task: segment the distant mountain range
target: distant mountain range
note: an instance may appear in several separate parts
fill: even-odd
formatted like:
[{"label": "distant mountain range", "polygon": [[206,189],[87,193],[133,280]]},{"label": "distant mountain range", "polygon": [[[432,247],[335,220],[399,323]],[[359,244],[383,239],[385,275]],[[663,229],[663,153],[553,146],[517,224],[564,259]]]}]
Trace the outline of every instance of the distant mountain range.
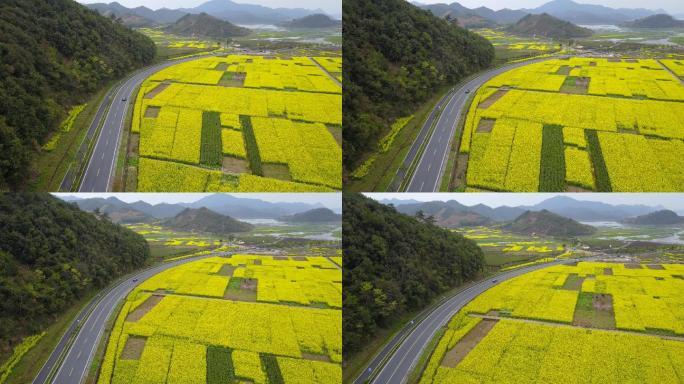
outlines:
[{"label": "distant mountain range", "polygon": [[113,221],[123,223],[148,222],[175,217],[187,208],[197,209],[206,208],[219,214],[241,219],[275,219],[324,207],[320,204],[270,202],[258,199],[237,197],[229,194],[212,194],[192,203],[184,203],[174,204],[162,203],[153,205],[143,201],[127,203],[115,197],[103,198],[80,198],[72,196],[61,196],[63,200],[75,203],[83,210],[92,212],[98,209],[109,216]]},{"label": "distant mountain range", "polygon": [[254,229],[253,225],[236,220],[229,216],[223,215],[203,207],[201,208],[187,208],[182,211],[172,218],[165,220],[162,225],[183,231],[193,231],[218,234],[225,234],[239,232],[246,232]]},{"label": "distant mountain range", "polygon": [[644,215],[638,216],[634,218],[629,218],[622,221],[627,224],[643,225],[658,226],[671,225],[675,225],[684,224],[684,217],[678,215],[674,211],[668,210],[661,210]]},{"label": "distant mountain range", "polygon": [[311,10],[302,8],[271,8],[259,5],[237,3],[230,0],[211,0],[193,8],[168,9],[164,8],[153,10],[146,7],[128,8],[116,2],[104,3],[84,4],[88,7],[106,16],[113,15],[122,19],[123,23],[132,22],[139,24],[146,20],[149,25],[174,23],[187,14],[198,14],[205,13],[222,20],[241,25],[266,24],[279,24],[288,22],[308,16],[318,14],[326,14],[320,9]]},{"label": "distant mountain range", "polygon": [[616,9],[600,5],[583,4],[570,0],[553,0],[538,7],[531,9],[520,9],[514,10],[506,8],[497,11],[484,7],[469,9],[456,2],[449,4],[426,4],[414,3],[422,8],[430,11],[437,16],[461,20],[469,20],[474,24],[461,24],[470,27],[489,23],[502,24],[509,24],[517,22],[528,14],[541,14],[545,13],[563,20],[577,24],[595,25],[604,24],[619,24],[657,14],[667,13],[661,9],[652,10],[641,8],[634,9],[622,8]]},{"label": "distant mountain range", "polygon": [[622,26],[633,28],[684,28],[684,21],[678,20],[671,16],[667,14],[658,14],[654,15],[628,22],[623,23]]},{"label": "distant mountain range", "polygon": [[338,214],[327,208],[317,208],[292,215],[284,216],[277,219],[280,221],[294,223],[339,223],[343,217],[339,214]]},{"label": "distant mountain range", "polygon": [[618,204],[614,205],[599,202],[578,200],[565,196],[556,196],[531,206],[502,206],[493,208],[483,204],[468,206],[462,204],[455,200],[443,201],[420,202],[415,200],[380,200],[384,204],[393,204],[398,211],[410,215],[415,215],[420,210],[426,215],[434,216],[437,224],[447,227],[482,225],[492,222],[501,222],[514,220],[527,211],[539,211],[546,210],[558,215],[580,221],[619,221],[665,209],[661,206],[631,205]]},{"label": "distant mountain range", "polygon": [[432,216],[440,227],[455,228],[466,226],[477,226],[489,224],[495,220],[472,210],[455,200],[450,200],[446,202],[438,201],[401,205],[396,206],[397,211],[409,215],[414,216],[421,210],[425,216]]},{"label": "distant mountain range", "polygon": [[524,17],[514,24],[507,27],[505,31],[518,35],[532,37],[542,37],[556,39],[565,39],[591,36],[593,32],[589,28],[580,27],[570,22],[559,19],[546,13],[540,14],[529,14]]},{"label": "distant mountain range", "polygon": [[558,237],[572,237],[592,234],[596,232],[596,228],[589,225],[582,224],[572,219],[561,216],[546,210],[536,211],[538,212],[527,211],[522,214],[513,221],[502,227],[507,230],[515,233],[544,235]]},{"label": "distant mountain range", "polygon": [[202,36],[217,39],[223,39],[231,37],[242,36],[248,35],[251,31],[246,28],[238,26],[228,21],[221,20],[205,13],[198,14],[187,14],[174,23],[166,27],[165,30],[173,34],[181,36]]},{"label": "distant mountain range", "polygon": [[288,22],[280,23],[281,26],[292,28],[302,28],[306,29],[323,28],[328,28],[341,26],[341,20],[336,20],[325,14],[314,14],[298,18]]}]

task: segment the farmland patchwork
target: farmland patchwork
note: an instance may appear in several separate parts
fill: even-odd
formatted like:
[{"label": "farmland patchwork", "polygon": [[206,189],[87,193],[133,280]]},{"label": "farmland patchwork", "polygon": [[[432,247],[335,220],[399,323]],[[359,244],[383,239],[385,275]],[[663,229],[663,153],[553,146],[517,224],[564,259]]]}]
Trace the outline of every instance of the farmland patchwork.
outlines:
[{"label": "farmland patchwork", "polygon": [[328,191],[341,189],[341,147],[335,137],[342,129],[341,83],[341,57],[300,57],[284,58],[237,55],[224,57],[210,57],[174,65],[153,75],[142,84],[134,109],[132,135],[139,135],[137,191]]},{"label": "farmland patchwork", "polygon": [[332,383],[341,381],[342,336],[341,327],[341,270],[324,257],[231,255],[227,257],[213,257],[188,263],[165,271],[143,282],[128,297],[114,325],[99,378],[99,383],[145,383],[149,382],[196,383],[248,382],[259,383]]},{"label": "farmland patchwork", "polygon": [[[467,116],[459,151],[468,156],[467,183],[468,190],[513,191],[517,192],[583,190],[606,191],[684,191],[684,88],[681,65],[675,60],[583,58],[575,57],[539,62],[508,71],[488,81],[476,94]],[[493,122],[493,128],[482,129]]]},{"label": "farmland patchwork", "polygon": [[580,262],[575,265],[552,266],[505,281],[488,290],[464,307],[450,322],[431,357],[420,383],[479,382],[567,382],[569,377],[605,383],[636,382],[676,382],[684,373],[684,302],[680,293],[684,286],[684,267],[679,264],[628,264],[589,262]]}]

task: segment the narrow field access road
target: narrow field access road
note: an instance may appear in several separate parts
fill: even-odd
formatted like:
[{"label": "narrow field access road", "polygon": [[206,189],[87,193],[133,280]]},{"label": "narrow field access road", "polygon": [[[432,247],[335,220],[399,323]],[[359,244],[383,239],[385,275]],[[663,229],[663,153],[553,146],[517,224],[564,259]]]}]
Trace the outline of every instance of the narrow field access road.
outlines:
[{"label": "narrow field access road", "polygon": [[[414,160],[415,154],[426,139],[427,144],[406,188],[406,192],[435,192],[439,190],[442,175],[448,159],[450,145],[455,135],[456,126],[460,119],[464,108],[470,94],[474,94],[485,82],[498,75],[512,69],[539,62],[560,57],[560,56],[533,60],[505,65],[501,67],[485,71],[481,74],[447,95],[448,101],[443,105],[442,101],[435,107],[423,127],[418,137],[412,146],[403,164],[407,169]],[[434,119],[434,115],[441,112],[431,137],[425,137]]]},{"label": "narrow field access road", "polygon": [[447,324],[449,320],[469,302],[490,288],[503,281],[540,269],[559,264],[569,264],[579,261],[589,261],[597,258],[596,256],[580,259],[567,259],[515,269],[481,281],[458,293],[444,302],[431,312],[421,321],[412,327],[407,327],[386,344],[392,348],[386,347],[374,357],[363,373],[355,379],[354,384],[362,384],[371,377],[371,373],[380,369],[371,383],[378,384],[399,384],[404,383],[424,350],[439,328]]},{"label": "narrow field access road", "polygon": [[529,319],[488,315],[474,314],[470,314],[469,316],[492,320],[498,320],[536,324],[556,327],[569,328],[577,328],[585,330],[593,330],[597,331],[633,335],[647,337],[656,337],[669,340],[684,342],[684,336],[673,336],[658,334],[637,331],[633,331],[622,329],[607,329],[603,328],[587,327],[550,321]]},{"label": "narrow field access road", "polygon": [[91,131],[95,131],[100,124],[103,112],[111,100],[110,108],[105,115],[103,124],[79,187],[78,192],[106,192],[111,191],[113,179],[116,167],[116,161],[120,139],[124,128],[125,120],[130,104],[137,95],[136,90],[144,80],[153,74],[163,69],[176,64],[208,57],[205,55],[164,62],[144,69],[127,78],[122,85],[114,94],[113,99],[109,96],[105,98],[100,106],[88,133],[92,136]]},{"label": "narrow field access road", "polygon": [[[91,362],[104,331],[107,321],[112,315],[118,303],[125,299],[128,294],[141,282],[157,274],[170,268],[190,262],[206,258],[230,253],[217,253],[169,262],[140,272],[121,282],[103,295],[96,296],[71,324],[32,383],[37,384],[47,383],[51,372],[56,368],[56,372],[50,383],[67,384],[81,383],[85,380]],[[69,340],[75,333],[75,338],[60,363],[59,359],[66,348]],[[88,311],[92,308],[92,312]]]},{"label": "narrow field access road", "polygon": [[338,86],[342,87],[342,83],[326,69],[315,60],[314,58],[310,57],[309,58],[310,62],[311,61],[321,69],[321,71],[322,71],[327,74],[330,79],[335,82]]}]

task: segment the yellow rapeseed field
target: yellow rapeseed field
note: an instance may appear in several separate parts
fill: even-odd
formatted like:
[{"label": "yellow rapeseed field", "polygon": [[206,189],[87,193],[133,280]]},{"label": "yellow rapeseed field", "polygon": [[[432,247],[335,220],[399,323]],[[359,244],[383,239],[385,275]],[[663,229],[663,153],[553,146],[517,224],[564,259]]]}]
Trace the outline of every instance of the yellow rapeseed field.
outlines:
[{"label": "yellow rapeseed field", "polygon": [[273,377],[282,377],[285,383],[341,383],[342,336],[341,327],[341,270],[324,257],[280,257],[245,255],[233,255],[229,257],[210,257],[166,270],[141,283],[128,297],[114,325],[97,383],[146,383],[150,382],[193,383],[240,382],[266,383],[273,382]]},{"label": "yellow rapeseed field", "polygon": [[[504,281],[477,297],[452,318],[432,355],[422,375],[421,384],[436,383],[467,383],[574,382],[580,378],[603,383],[678,383],[684,372],[684,340],[666,340],[659,337],[662,333],[684,339],[684,300],[682,296],[684,265],[678,264],[647,265],[594,262],[580,262],[575,265],[552,266]],[[591,298],[609,296],[614,324],[600,327],[608,330],[584,328],[586,324],[577,324],[577,311],[580,306],[578,295],[587,295]],[[455,366],[443,360],[447,353],[483,319],[473,315],[494,313],[504,315]]]},{"label": "yellow rapeseed field", "polygon": [[329,191],[341,189],[341,168],[342,150],[338,141],[342,128],[341,69],[342,59],[338,57],[299,57],[285,58],[241,55],[230,55],[226,57],[207,57],[173,65],[150,76],[142,85],[137,98],[133,114],[132,133],[139,136],[137,184],[137,191],[242,191],[246,192],[271,191]]},{"label": "yellow rapeseed field", "polygon": [[[563,191],[572,187],[598,191],[684,191],[684,83],[672,72],[681,74],[683,66],[676,60],[587,58],[573,57],[566,59],[553,59],[516,68],[495,77],[483,85],[476,94],[467,115],[459,152],[469,155],[466,180],[468,188],[498,191]],[[558,173],[565,174],[565,188],[557,183],[548,188],[544,178]],[[562,128],[562,135],[551,134]],[[563,139],[555,145],[556,136]],[[546,168],[554,168],[547,172],[540,172]]]}]

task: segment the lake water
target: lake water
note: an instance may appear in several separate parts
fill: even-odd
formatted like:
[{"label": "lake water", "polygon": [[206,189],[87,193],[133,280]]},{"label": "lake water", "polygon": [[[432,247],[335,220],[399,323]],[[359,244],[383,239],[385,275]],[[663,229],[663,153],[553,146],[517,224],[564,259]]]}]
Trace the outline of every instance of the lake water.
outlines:
[{"label": "lake water", "polygon": [[[633,241],[640,240],[665,244],[684,244],[684,240],[680,236],[684,234],[684,230],[673,230],[672,235],[660,238],[653,238],[649,235],[639,235],[619,236],[601,237],[600,239],[606,240],[611,239],[623,241]],[[581,223],[596,227],[613,228],[639,228],[612,221],[597,221],[593,222],[585,221]]]},{"label": "lake water", "polygon": [[256,225],[277,226],[282,226],[287,225],[286,223],[273,219],[238,219],[241,221],[246,222],[250,224]]},{"label": "lake water", "polygon": [[621,228],[625,227],[625,225],[621,223],[613,221],[583,221],[580,223],[584,224],[589,225],[596,227],[606,227],[617,228]]},{"label": "lake water", "polygon": [[281,31],[287,30],[284,28],[279,26],[268,24],[254,24],[248,25],[238,24],[238,26],[250,29],[257,30]]},{"label": "lake water", "polygon": [[614,25],[578,25],[581,27],[588,28],[594,30],[598,30],[617,31],[623,31],[624,29],[618,26]]}]

